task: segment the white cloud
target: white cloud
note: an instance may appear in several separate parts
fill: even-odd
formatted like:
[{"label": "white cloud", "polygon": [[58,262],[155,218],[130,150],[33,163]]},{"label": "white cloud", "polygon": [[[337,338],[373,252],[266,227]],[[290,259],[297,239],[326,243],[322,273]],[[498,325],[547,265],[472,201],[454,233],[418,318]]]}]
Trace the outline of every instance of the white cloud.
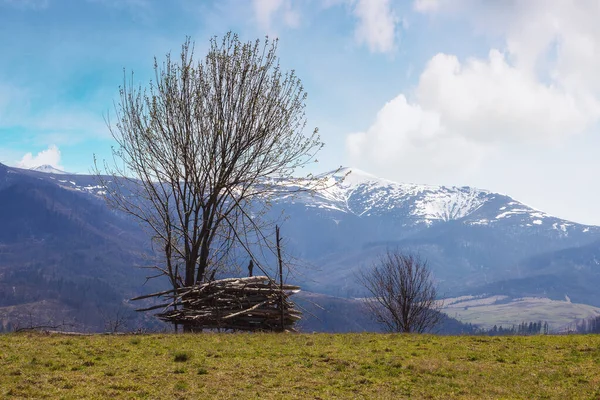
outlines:
[{"label": "white cloud", "polygon": [[[485,96],[491,93],[496,107],[505,109],[508,115],[499,120],[501,113],[495,112],[492,122],[505,129],[522,134],[526,131],[532,137],[567,135],[579,133],[598,121],[600,113],[600,53],[600,28],[596,18],[600,13],[600,1],[590,0],[567,2],[560,0],[534,0],[518,2],[493,2],[481,0],[461,0],[453,2],[446,0],[438,0],[438,7],[434,11],[462,16],[480,33],[504,37],[506,45],[505,54],[492,50],[489,60],[475,60],[463,66],[464,70],[455,81],[456,89],[475,96],[479,102],[486,102]],[[479,79],[479,89],[472,88],[475,79]]]},{"label": "white cloud", "polygon": [[437,182],[451,177],[447,174],[456,174],[475,166],[485,154],[487,148],[483,145],[469,142],[465,138],[455,134],[442,125],[439,114],[424,109],[417,104],[410,104],[402,93],[386,104],[378,113],[374,122],[366,132],[359,132],[348,135],[346,145],[352,165],[369,164],[369,169],[376,173],[393,170],[394,179],[422,182]]},{"label": "white cloud", "polygon": [[494,49],[489,52],[489,58],[484,60],[472,58],[461,64],[455,56],[440,54],[433,57],[420,77],[416,95],[420,105],[425,109],[437,113],[447,128],[473,141],[495,141],[550,140],[582,132],[600,116],[600,103],[593,101],[555,85],[543,83],[534,76],[507,63],[504,54]]},{"label": "white cloud", "polygon": [[600,69],[600,25],[597,20],[600,13],[600,1],[582,0],[574,3],[554,0],[542,3],[538,0],[528,7],[524,6],[514,11],[514,21],[509,25],[506,33],[508,49],[514,56],[518,67],[530,69],[550,69],[551,79],[564,86],[567,90],[581,92],[594,91],[596,97],[600,91],[600,77],[598,73]]},{"label": "white cloud", "polygon": [[490,48],[487,57],[461,60],[455,55],[440,53],[431,58],[422,72],[409,102],[402,93],[382,108],[375,121],[366,131],[347,135],[346,147],[353,163],[370,165],[377,171],[411,169],[411,178],[426,181],[439,181],[445,176],[475,171],[484,155],[530,145],[547,146],[590,131],[600,120],[600,51],[600,26],[595,19],[600,13],[600,2],[585,1],[570,3],[558,0],[533,0],[525,2],[492,2],[481,0],[417,0],[412,4],[417,11],[466,19],[477,32],[505,42],[501,50]]},{"label": "white cloud", "polygon": [[32,168],[37,167],[43,165],[50,165],[55,168],[62,170],[64,168],[60,165],[61,157],[61,153],[58,147],[54,145],[50,145],[47,149],[40,152],[35,156],[31,153],[25,154],[21,160],[17,163],[17,167],[22,168]]},{"label": "white cloud", "polygon": [[396,30],[396,26],[400,21],[392,9],[389,0],[358,0],[354,10],[354,15],[359,19],[355,31],[355,39],[361,45],[365,44],[371,52],[375,52],[388,53],[394,50],[395,46]]},{"label": "white cloud", "polygon": [[[365,45],[372,53],[391,53],[395,48],[398,25],[406,29],[408,25],[408,20],[398,18],[392,7],[392,0],[324,0],[303,3],[322,10],[333,7],[344,6],[356,19],[356,25],[354,31],[355,41],[360,45]],[[300,3],[289,0],[252,0],[252,6],[255,20],[260,28],[270,34],[274,34],[278,27],[299,28],[301,19]]]},{"label": "white cloud", "polygon": [[441,0],[415,0],[413,4],[413,8],[418,11],[421,12],[429,12],[436,11],[440,8],[440,4]]},{"label": "white cloud", "polygon": [[416,0],[413,4],[413,8],[423,13],[463,20],[472,26],[475,32],[493,37],[499,36],[505,40],[507,57],[518,69],[528,73],[541,75],[549,82],[559,84],[570,90],[593,90],[597,94],[600,90],[600,75],[596,73],[600,68],[600,26],[597,22],[600,11],[600,0],[583,0],[572,2],[561,0],[496,1],[480,0]]},{"label": "white cloud", "polygon": [[271,34],[274,29],[273,25],[275,20],[283,21],[285,27],[296,28],[300,25],[300,16],[299,11],[293,8],[291,0],[253,0],[253,8],[255,17],[260,27]]}]

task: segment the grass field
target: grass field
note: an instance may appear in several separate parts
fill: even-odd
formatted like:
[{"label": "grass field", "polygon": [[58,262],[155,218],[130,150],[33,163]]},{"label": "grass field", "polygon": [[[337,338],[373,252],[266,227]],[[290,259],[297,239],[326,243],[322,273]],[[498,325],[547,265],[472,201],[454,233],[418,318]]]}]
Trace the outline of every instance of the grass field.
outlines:
[{"label": "grass field", "polygon": [[397,399],[401,398],[428,399],[600,399],[600,336],[452,337],[421,335],[342,334],[238,334],[75,336],[33,334],[0,334],[0,398],[55,399],[103,398],[122,399],[272,399],[287,398],[320,399],[340,398]]}]

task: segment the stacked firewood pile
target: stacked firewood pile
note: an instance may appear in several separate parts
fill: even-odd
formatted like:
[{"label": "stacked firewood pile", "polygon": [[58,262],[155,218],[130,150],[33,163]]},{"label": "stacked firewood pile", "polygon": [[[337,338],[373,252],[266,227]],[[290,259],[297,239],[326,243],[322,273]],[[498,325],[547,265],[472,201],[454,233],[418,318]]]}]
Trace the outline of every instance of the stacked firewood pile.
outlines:
[{"label": "stacked firewood pile", "polygon": [[253,277],[221,279],[189,287],[183,287],[173,290],[138,297],[132,300],[137,300],[150,297],[166,297],[170,302],[136,311],[147,311],[153,309],[165,308],[162,312],[156,314],[161,320],[175,324],[204,329],[224,329],[254,331],[278,331],[293,330],[294,323],[300,319],[301,313],[289,299],[290,295],[296,293],[301,288],[292,285],[278,284],[266,276],[257,276]]}]

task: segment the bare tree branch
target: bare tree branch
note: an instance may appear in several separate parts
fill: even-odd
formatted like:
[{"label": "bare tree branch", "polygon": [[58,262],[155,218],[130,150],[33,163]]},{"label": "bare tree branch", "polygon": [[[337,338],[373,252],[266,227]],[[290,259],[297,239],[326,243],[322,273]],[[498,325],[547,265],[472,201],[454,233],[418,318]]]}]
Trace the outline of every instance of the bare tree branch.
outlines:
[{"label": "bare tree branch", "polygon": [[420,333],[432,330],[441,320],[441,313],[442,303],[436,300],[437,293],[426,261],[421,260],[418,256],[403,254],[398,250],[386,252],[372,268],[359,274],[359,280],[372,297],[366,301],[366,306],[371,315],[389,331],[406,333],[413,332]]},{"label": "bare tree branch", "polygon": [[106,122],[117,145],[113,150],[113,163],[104,162],[103,167],[109,177],[103,175],[96,162],[96,172],[111,206],[132,216],[148,229],[156,249],[161,251],[161,265],[153,268],[168,279],[173,289],[200,284],[241,254],[250,259],[262,270],[259,255],[266,251],[274,256],[274,243],[263,231],[273,226],[263,219],[269,206],[269,199],[291,190],[310,190],[322,184],[320,179],[310,175],[302,179],[302,185],[280,185],[281,180],[293,183],[295,170],[315,161],[314,156],[324,146],[316,130],[305,136],[306,119],[304,110],[307,93],[293,71],[282,72],[276,53],[278,42],[269,40],[241,43],[236,34],[228,33],[220,40],[213,38],[205,60],[194,61],[194,44],[187,38],[178,60],[168,55],[162,65],[155,59],[155,79],[146,88],[134,86],[133,73],[120,89],[120,100],[115,106],[116,123]]}]

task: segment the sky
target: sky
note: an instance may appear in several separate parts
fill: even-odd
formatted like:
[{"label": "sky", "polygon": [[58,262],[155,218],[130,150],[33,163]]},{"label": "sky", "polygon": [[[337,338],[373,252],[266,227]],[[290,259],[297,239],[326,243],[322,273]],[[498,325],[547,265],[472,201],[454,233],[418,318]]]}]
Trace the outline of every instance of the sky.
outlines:
[{"label": "sky", "polygon": [[0,163],[27,168],[45,164],[74,173],[90,173],[94,156],[100,160],[110,158],[113,141],[107,126],[125,74],[134,73],[135,82],[145,86],[153,77],[153,59],[164,60],[167,53],[178,54],[187,35],[195,42],[196,56],[203,57],[211,37],[234,31],[245,42],[266,36],[279,38],[278,56],[284,69],[295,69],[307,92],[307,132],[317,126],[326,145],[317,158],[313,172],[323,172],[347,165],[399,182],[476,187],[506,194],[534,208],[576,222],[600,225],[600,76],[600,0],[345,0],[24,0],[0,0]]}]

